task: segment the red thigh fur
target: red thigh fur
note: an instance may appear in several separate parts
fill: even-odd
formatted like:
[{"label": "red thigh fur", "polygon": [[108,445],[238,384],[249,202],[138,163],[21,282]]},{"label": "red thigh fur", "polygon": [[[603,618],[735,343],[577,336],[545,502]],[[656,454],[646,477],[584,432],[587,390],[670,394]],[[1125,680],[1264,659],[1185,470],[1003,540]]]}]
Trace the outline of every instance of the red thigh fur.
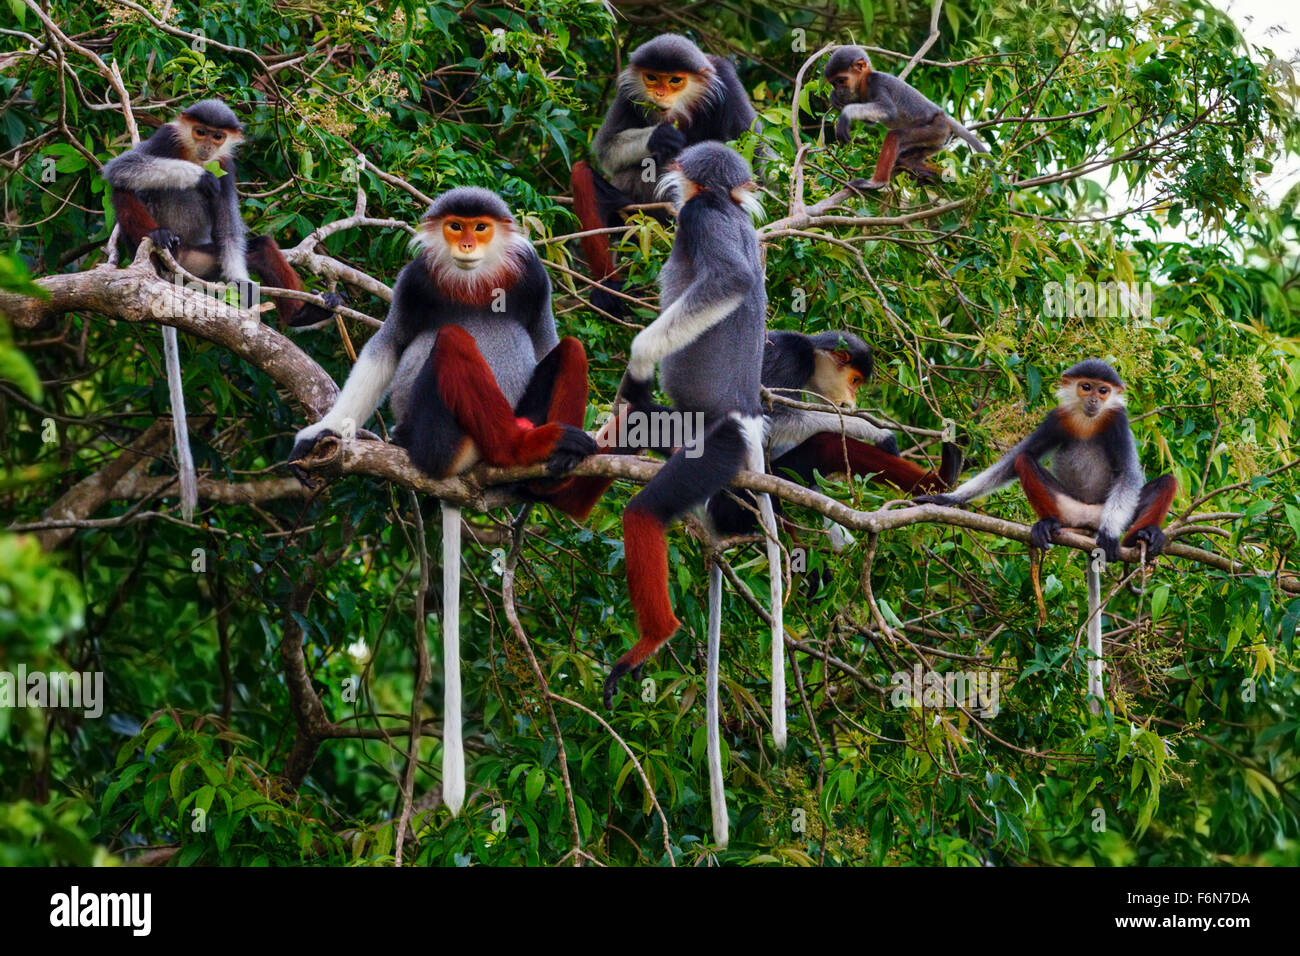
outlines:
[{"label": "red thigh fur", "polygon": [[1123,540],[1124,545],[1131,545],[1135,540],[1135,532],[1143,528],[1153,526],[1159,527],[1163,525],[1178,489],[1177,480],[1171,475],[1165,475],[1152,482],[1152,496],[1130,525],[1130,530]]},{"label": "red thigh fur", "polygon": [[446,326],[438,332],[432,360],[437,364],[439,395],[489,464],[503,466],[531,464],[548,459],[561,433],[559,424],[548,424],[533,428],[525,428],[502,393],[491,370],[470,334],[458,326]]},{"label": "red thigh fur", "polygon": [[1025,453],[1016,458],[1015,469],[1025,494],[1031,506],[1039,518],[1060,518],[1060,511],[1054,494],[1041,479],[1037,462]]}]

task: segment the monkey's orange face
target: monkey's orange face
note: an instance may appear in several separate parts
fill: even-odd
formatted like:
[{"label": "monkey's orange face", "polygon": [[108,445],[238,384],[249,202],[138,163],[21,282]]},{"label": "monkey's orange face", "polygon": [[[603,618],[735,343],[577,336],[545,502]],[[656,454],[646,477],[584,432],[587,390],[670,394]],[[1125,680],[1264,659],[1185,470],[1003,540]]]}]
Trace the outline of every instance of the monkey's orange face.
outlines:
[{"label": "monkey's orange face", "polygon": [[814,372],[809,384],[810,389],[838,407],[854,409],[857,405],[857,393],[865,383],[865,377],[859,369],[851,363],[849,353],[842,351],[817,350],[814,354]]},{"label": "monkey's orange face", "polygon": [[475,217],[446,216],[442,223],[442,234],[451,258],[457,267],[467,270],[473,270],[479,266],[490,249],[497,231],[495,220],[487,216]]},{"label": "monkey's orange face", "polygon": [[1089,418],[1093,418],[1111,406],[1118,392],[1122,391],[1109,382],[1086,379],[1074,380],[1075,395],[1077,407]]},{"label": "monkey's orange face", "polygon": [[226,155],[243,137],[238,131],[211,127],[183,118],[180,125],[187,142],[183,145],[191,161],[202,164]]},{"label": "monkey's orange face", "polygon": [[694,78],[693,74],[681,73],[663,73],[651,71],[639,71],[646,97],[662,110],[670,110],[676,105],[679,99],[689,88]]}]

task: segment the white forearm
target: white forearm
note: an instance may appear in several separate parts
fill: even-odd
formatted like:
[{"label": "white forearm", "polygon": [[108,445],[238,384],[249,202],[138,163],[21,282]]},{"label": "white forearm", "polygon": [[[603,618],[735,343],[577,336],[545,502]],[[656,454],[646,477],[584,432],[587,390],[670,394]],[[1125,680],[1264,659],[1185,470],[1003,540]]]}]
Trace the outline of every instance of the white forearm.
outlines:
[{"label": "white forearm", "polygon": [[889,112],[875,103],[849,104],[842,108],[841,112],[850,122],[873,123],[882,123],[889,118]]},{"label": "white forearm", "polygon": [[648,140],[656,127],[646,127],[626,130],[612,137],[603,151],[601,157],[602,163],[608,172],[613,174],[627,167],[639,165],[648,154]]},{"label": "white forearm", "polygon": [[370,349],[369,342],[348,377],[333,407],[321,421],[300,431],[297,440],[312,438],[326,431],[342,434],[353,433],[368,420],[380,403],[396,370],[398,356],[389,348]]},{"label": "white forearm", "polygon": [[652,324],[641,331],[632,342],[628,373],[634,380],[647,381],[653,374],[655,365],[665,357],[687,346],[710,328],[731,314],[744,301],[741,295],[730,296],[693,311],[688,311],[682,304],[689,297],[684,294],[664,311]]},{"label": "white forearm", "polygon": [[814,435],[824,433],[841,434],[851,439],[875,445],[887,439],[893,433],[878,428],[863,419],[848,414],[840,415],[832,412],[799,410],[786,406],[777,405],[770,416],[767,444],[770,455],[777,458],[801,444]]}]

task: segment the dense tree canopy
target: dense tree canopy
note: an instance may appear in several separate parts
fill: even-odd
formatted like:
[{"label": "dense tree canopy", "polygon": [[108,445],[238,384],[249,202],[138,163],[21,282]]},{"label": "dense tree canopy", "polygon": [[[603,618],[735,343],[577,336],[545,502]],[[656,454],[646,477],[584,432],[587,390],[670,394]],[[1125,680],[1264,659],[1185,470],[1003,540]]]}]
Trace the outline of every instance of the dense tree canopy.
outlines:
[{"label": "dense tree canopy", "polygon": [[[1300,144],[1292,66],[1245,42],[1231,20],[1205,3],[949,0],[710,4],[304,0],[11,0],[1,39],[0,403],[4,526],[0,534],[0,670],[102,672],[103,714],[0,705],[0,863],[93,862],[113,857],[180,864],[699,864],[1300,863],[1298,468],[1292,425],[1300,384],[1296,195],[1271,202],[1260,182]],[[1086,537],[1047,552],[1042,573],[1047,622],[1039,626],[1026,544],[1033,512],[1013,488],[972,509],[908,508],[878,483],[831,481],[792,500],[787,624],[790,748],[778,756],[769,734],[765,564],[757,538],[727,549],[721,710],[733,841],[720,855],[710,843],[703,711],[706,542],[696,521],[671,534],[672,598],[685,627],[647,667],[645,691],[604,712],[599,693],[608,665],[636,639],[623,571],[621,509],[654,466],[633,462],[584,527],[514,497],[491,475],[438,487],[414,474],[397,449],[345,453],[338,481],[310,496],[283,469],[294,431],[319,415],[379,319],[427,199],[454,185],[487,185],[506,197],[551,271],[559,331],[584,341],[592,364],[591,429],[610,408],[634,332],[656,316],[654,278],[671,248],[673,228],[636,213],[619,249],[639,305],[625,323],[592,309],[568,189],[631,48],[669,29],[733,60],[764,124],[736,145],[747,157],[766,144],[764,242],[771,328],[856,331],[877,350],[869,411],[896,426],[908,456],[935,459],[941,436],[957,437],[978,469],[1022,437],[1051,405],[1056,375],[1082,357],[1106,357],[1124,377],[1143,467],[1178,477],[1169,552],[1145,575],[1131,562],[1105,571],[1107,707],[1095,716],[1085,700]],[[239,179],[246,222],[277,237],[312,289],[346,288],[354,314],[337,326],[285,340],[271,311],[253,333],[233,317],[178,316],[201,509],[190,522],[179,511],[158,317],[142,307],[149,277],[110,284],[112,214],[99,168],[189,102],[222,96],[246,123]],[[851,40],[952,112],[992,147],[987,158],[955,146],[939,155],[944,182],[854,195],[844,185],[874,163],[881,131],[860,126],[852,146],[836,145],[821,50]],[[438,511],[431,490],[467,503],[462,601],[469,801],[454,819],[439,800],[441,669],[422,679],[423,645],[438,664],[438,589],[421,590],[436,574]],[[998,707],[982,712],[900,693],[900,676],[933,672],[997,678]],[[833,552],[822,517],[854,530],[855,544]],[[421,729],[408,777],[412,721]]]}]

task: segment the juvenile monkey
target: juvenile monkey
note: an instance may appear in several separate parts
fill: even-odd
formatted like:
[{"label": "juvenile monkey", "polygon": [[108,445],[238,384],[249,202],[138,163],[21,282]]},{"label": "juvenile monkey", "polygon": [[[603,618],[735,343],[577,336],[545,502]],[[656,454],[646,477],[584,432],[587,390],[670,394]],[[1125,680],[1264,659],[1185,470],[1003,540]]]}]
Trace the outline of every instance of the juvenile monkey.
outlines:
[{"label": "juvenile monkey", "polygon": [[[1177,480],[1169,473],[1146,482],[1125,410],[1125,386],[1115,370],[1102,360],[1088,358],[1063,372],[1057,392],[1059,403],[1036,429],[988,469],[946,494],[919,496],[915,501],[957,506],[978,499],[1018,479],[1038,519],[1032,530],[1033,546],[1046,551],[1055,533],[1065,525],[1097,530],[1096,541],[1110,562],[1118,560],[1120,547],[1146,543],[1148,559],[1159,555],[1167,540],[1161,528],[1177,491]],[[1052,457],[1052,470],[1045,469],[1040,459]]]},{"label": "juvenile monkey", "polygon": [[927,159],[946,146],[953,134],[965,140],[975,152],[988,153],[988,147],[961,124],[906,82],[893,75],[873,71],[867,52],[858,46],[841,46],[833,52],[823,74],[832,84],[832,104],[841,110],[836,126],[837,139],[843,144],[851,140],[850,124],[854,122],[880,123],[888,129],[872,179],[852,181],[853,188],[875,190],[887,186],[896,165],[906,169],[922,181],[934,181],[940,173]]}]

